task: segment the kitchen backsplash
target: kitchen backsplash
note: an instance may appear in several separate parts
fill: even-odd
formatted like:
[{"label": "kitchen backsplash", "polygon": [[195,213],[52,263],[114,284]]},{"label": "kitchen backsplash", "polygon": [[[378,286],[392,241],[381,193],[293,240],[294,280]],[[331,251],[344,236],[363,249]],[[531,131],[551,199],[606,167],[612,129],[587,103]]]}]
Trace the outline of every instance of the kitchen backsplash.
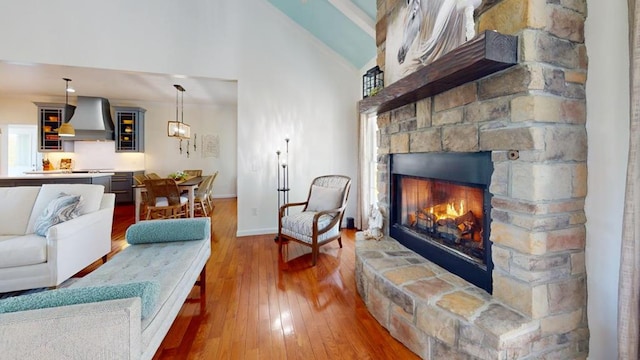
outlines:
[{"label": "kitchen backsplash", "polygon": [[127,170],[140,170],[145,168],[144,157],[144,153],[116,153],[115,148],[114,141],[75,141],[74,148],[74,152],[54,153],[44,153],[43,157],[48,158],[55,169],[59,169],[61,159],[68,158],[72,158],[72,169],[104,169]]}]

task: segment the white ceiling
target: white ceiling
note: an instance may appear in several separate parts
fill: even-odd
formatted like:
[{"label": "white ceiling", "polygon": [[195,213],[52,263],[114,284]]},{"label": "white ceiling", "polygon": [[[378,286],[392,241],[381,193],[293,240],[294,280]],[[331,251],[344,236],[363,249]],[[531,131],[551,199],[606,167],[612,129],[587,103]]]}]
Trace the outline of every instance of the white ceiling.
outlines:
[{"label": "white ceiling", "polygon": [[62,78],[69,78],[73,80],[68,84],[76,90],[75,94],[70,94],[70,103],[74,103],[74,96],[94,96],[107,98],[112,102],[116,100],[162,102],[175,102],[177,92],[173,85],[180,84],[185,88],[184,97],[184,104],[237,105],[237,81],[197,77],[188,77],[166,74],[143,73],[56,65],[32,64],[24,64],[0,60],[0,96],[44,96],[65,97],[65,82]]}]

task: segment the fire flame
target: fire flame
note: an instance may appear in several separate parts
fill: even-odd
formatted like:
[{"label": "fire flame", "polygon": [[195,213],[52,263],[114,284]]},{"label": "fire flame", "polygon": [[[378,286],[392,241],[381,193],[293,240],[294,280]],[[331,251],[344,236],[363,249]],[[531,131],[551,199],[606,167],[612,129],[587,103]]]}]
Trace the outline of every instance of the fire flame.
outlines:
[{"label": "fire flame", "polygon": [[436,220],[456,218],[461,216],[467,212],[465,200],[461,200],[457,209],[454,202],[450,202],[446,204],[441,204],[430,207],[424,210],[429,213],[435,216]]}]

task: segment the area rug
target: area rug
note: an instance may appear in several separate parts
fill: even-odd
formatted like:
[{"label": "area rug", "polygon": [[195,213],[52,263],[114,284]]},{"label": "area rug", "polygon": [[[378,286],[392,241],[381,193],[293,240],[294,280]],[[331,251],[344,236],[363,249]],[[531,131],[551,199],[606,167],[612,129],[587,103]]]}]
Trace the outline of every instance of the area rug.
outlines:
[{"label": "area rug", "polygon": [[[2,293],[0,293],[0,300],[16,296],[31,294],[53,289],[54,288],[41,287],[43,288],[39,288],[17,291]],[[70,278],[59,285],[57,288],[65,288],[69,286],[80,278]]]}]

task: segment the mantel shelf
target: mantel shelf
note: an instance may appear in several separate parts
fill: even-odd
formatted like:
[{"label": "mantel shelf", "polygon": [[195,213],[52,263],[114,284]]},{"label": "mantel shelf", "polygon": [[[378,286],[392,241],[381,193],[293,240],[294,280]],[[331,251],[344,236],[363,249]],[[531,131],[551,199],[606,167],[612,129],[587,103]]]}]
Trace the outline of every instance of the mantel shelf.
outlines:
[{"label": "mantel shelf", "polygon": [[518,42],[516,36],[505,35],[492,31],[486,31],[440,58],[386,87],[377,94],[373,96],[365,98],[359,102],[359,113],[383,113],[443,92],[458,86],[481,78],[517,64],[517,54]]}]

